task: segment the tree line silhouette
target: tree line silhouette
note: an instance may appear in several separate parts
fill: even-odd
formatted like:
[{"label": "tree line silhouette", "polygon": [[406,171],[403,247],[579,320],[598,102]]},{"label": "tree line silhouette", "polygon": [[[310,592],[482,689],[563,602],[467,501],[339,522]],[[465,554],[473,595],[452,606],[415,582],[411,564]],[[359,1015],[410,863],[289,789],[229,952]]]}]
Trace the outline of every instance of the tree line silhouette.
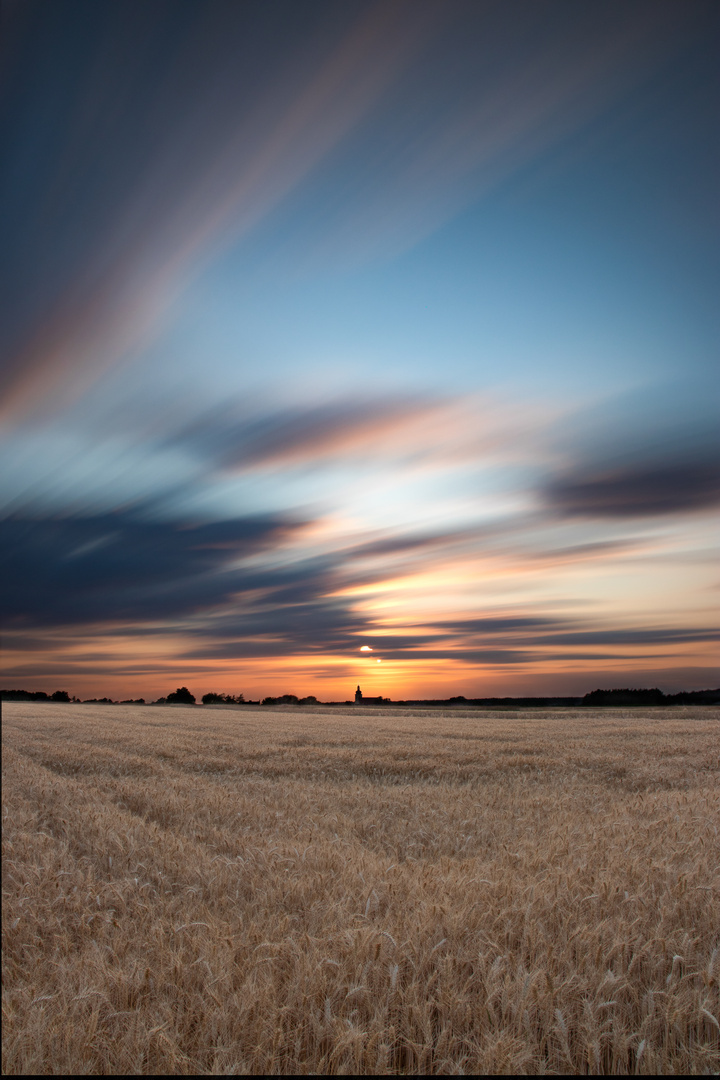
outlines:
[{"label": "tree line silhouette", "polygon": [[[622,707],[688,705],[720,705],[720,689],[714,689],[666,694],[658,688],[614,688],[610,689],[597,689],[580,697],[529,697],[479,698],[469,699],[461,695],[445,699],[410,700],[391,702],[389,698],[363,700],[363,704],[445,706],[478,706],[507,708],[590,707]],[[352,704],[352,701],[321,703],[313,694],[302,698],[290,693],[277,696],[267,696],[258,701],[246,700],[242,693],[234,695],[225,693],[209,692],[202,696],[202,705],[288,705],[307,706],[325,704]],[[65,690],[58,690],[50,694],[43,691],[3,689],[0,693],[0,701],[35,701],[145,705],[145,698],[114,700],[109,697],[82,699],[72,696]],[[149,704],[176,704],[195,705],[197,700],[187,687],[180,687]]]}]

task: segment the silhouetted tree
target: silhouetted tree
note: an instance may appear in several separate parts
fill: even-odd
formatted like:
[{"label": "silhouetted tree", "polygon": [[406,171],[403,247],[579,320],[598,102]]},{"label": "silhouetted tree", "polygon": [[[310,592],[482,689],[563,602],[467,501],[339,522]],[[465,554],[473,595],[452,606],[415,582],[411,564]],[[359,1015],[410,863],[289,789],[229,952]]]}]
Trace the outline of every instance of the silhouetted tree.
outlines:
[{"label": "silhouetted tree", "polygon": [[57,702],[70,702],[69,692],[59,690],[54,692],[51,696],[51,700]]},{"label": "silhouetted tree", "polygon": [[195,704],[196,700],[195,696],[185,687],[175,689],[177,690],[167,695],[166,699],[167,703],[172,703]]}]

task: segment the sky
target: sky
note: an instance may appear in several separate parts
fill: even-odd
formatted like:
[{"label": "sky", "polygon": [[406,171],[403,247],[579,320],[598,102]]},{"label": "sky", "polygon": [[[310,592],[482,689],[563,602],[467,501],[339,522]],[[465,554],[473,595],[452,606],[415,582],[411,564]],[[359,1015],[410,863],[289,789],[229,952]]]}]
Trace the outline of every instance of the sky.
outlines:
[{"label": "sky", "polygon": [[394,699],[579,694],[604,686],[658,686],[668,692],[718,686],[720,378],[718,373],[720,10],[715,0],[579,3],[561,0],[4,0],[0,52],[0,142],[5,149],[0,202],[0,540],[4,686],[149,700],[184,684],[193,691],[351,699],[355,688]]}]

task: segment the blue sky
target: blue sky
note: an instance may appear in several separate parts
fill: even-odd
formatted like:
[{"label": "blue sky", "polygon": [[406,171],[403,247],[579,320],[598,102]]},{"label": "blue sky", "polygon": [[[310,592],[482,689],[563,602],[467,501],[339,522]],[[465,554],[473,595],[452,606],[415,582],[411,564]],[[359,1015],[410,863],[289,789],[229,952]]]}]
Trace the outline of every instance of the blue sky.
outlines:
[{"label": "blue sky", "polygon": [[358,682],[392,697],[583,692],[599,685],[657,684],[668,690],[699,688],[717,682],[718,330],[718,10],[714,3],[424,2],[94,2],[33,0],[4,8],[1,134],[10,163],[3,180],[3,283],[0,532],[5,569],[5,683],[126,697],[164,693],[179,680],[200,692],[297,693],[344,699]]}]

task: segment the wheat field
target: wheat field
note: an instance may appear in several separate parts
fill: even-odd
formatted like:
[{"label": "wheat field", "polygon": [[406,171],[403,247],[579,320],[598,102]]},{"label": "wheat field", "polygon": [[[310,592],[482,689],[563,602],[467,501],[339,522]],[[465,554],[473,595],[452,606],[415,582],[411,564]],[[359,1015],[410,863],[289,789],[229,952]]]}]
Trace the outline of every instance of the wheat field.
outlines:
[{"label": "wheat field", "polygon": [[720,787],[720,711],[708,708],[530,711],[161,707],[3,703],[3,1071],[7,1073],[716,1073],[720,1068]]}]

